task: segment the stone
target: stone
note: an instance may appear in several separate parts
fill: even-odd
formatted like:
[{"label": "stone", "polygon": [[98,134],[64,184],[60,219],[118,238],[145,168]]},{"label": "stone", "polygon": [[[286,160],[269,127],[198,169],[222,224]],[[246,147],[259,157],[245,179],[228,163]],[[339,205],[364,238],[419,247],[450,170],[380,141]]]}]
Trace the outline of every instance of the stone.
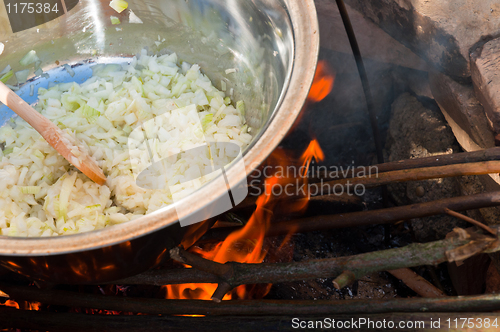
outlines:
[{"label": "stone", "polygon": [[482,48],[476,49],[471,55],[471,63],[472,79],[476,94],[479,100],[483,106],[493,129],[496,135],[500,133],[500,77],[499,73],[500,69],[500,39],[494,39],[485,44]]},{"label": "stone", "polygon": [[346,0],[347,3],[359,11],[393,37],[440,71],[457,80],[470,81],[471,72],[470,67],[470,50],[479,44],[500,34],[500,10],[498,0],[367,0]]},{"label": "stone", "polygon": [[[427,157],[435,155],[455,153],[460,151],[460,147],[456,141],[451,130],[439,110],[426,108],[419,102],[417,98],[408,93],[402,93],[392,105],[392,115],[389,127],[386,149],[388,162],[401,160]],[[460,184],[456,178],[446,178],[393,184],[389,185],[389,191],[398,205],[407,205],[460,196],[461,192]],[[445,215],[438,215],[411,220],[411,227],[416,240],[420,242],[427,242],[442,239],[457,226],[465,226],[465,224],[455,218]]]}]

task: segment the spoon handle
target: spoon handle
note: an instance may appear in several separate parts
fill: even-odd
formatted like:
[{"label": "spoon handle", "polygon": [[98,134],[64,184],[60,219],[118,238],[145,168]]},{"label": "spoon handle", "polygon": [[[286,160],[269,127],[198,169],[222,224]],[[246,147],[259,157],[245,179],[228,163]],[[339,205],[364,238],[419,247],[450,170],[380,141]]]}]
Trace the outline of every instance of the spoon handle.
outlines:
[{"label": "spoon handle", "polygon": [[21,98],[2,82],[0,82],[0,101],[8,107],[17,114],[28,123],[43,136],[46,131],[50,128],[56,127],[55,125],[42,115],[34,109]]}]

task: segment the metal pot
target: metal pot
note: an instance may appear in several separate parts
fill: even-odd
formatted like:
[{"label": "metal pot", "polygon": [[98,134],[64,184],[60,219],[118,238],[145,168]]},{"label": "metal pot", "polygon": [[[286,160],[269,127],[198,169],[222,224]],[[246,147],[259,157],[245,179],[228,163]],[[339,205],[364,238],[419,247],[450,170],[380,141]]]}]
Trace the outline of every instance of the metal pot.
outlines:
[{"label": "metal pot", "polygon": [[[181,60],[199,64],[219,89],[222,78],[227,79],[227,90],[234,89],[235,98],[244,100],[247,105],[247,120],[255,129],[253,142],[242,155],[247,174],[261,163],[280,142],[295,120],[307,96],[316,68],[319,45],[318,23],[313,0],[170,0],[128,1],[129,7],[144,24],[129,23],[129,9],[119,14],[109,7],[109,0],[81,0],[75,5],[66,0],[67,13],[47,23],[14,33],[8,25],[5,17],[0,18],[0,41],[6,45],[0,60],[0,70],[9,64],[16,70],[20,70],[19,59],[33,48],[42,61],[42,69],[49,70],[63,64],[92,59],[106,63],[105,57],[126,57],[135,54],[146,46],[153,52],[176,52]],[[0,237],[0,265],[29,277],[57,283],[94,283],[111,281],[137,274],[153,267],[168,258],[168,250],[180,242],[185,230],[179,223],[179,219],[195,213],[203,213],[210,203],[226,194],[226,186],[215,180],[178,202],[184,209],[167,207],[133,221],[96,231],[75,235],[47,238],[24,238]],[[245,175],[231,167],[226,172],[228,183],[235,184],[245,180]],[[36,102],[36,94],[30,98],[29,89],[20,89],[20,96],[30,102]],[[0,110],[2,124],[14,114],[3,106]],[[55,75],[46,80],[38,79],[28,84],[48,85],[48,81],[62,78]],[[119,17],[122,22],[119,26],[111,25],[110,15]],[[231,75],[225,75],[226,68],[239,68],[238,72]],[[157,47],[158,36],[167,40]]]}]

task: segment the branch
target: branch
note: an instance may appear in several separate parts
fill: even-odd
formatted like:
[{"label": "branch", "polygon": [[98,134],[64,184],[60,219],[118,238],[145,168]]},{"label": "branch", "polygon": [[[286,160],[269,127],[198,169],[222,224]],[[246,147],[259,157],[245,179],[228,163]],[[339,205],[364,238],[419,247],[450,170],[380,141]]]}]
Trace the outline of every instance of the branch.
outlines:
[{"label": "branch", "polygon": [[403,268],[405,269],[391,270],[387,271],[395,277],[400,280],[419,295],[423,297],[430,298],[443,297],[447,296],[441,291],[425,279],[420,276],[412,270],[408,268]]},{"label": "branch", "polygon": [[189,265],[201,271],[219,276],[224,276],[228,272],[230,268],[226,265],[209,260],[203,258],[198,255],[193,254],[179,247],[176,247],[170,250],[170,254],[171,258],[181,263]]},{"label": "branch", "polygon": [[[353,178],[357,174],[363,173],[367,174],[372,170],[376,168],[379,173],[383,173],[393,171],[442,166],[480,162],[500,160],[500,147],[496,147],[478,151],[433,156],[429,157],[405,160],[369,166],[363,166],[354,168],[345,175],[337,174],[346,178]],[[325,171],[320,169],[319,173],[317,172],[312,174],[312,181],[329,180],[335,180],[329,176],[331,172]]]},{"label": "branch", "polygon": [[[199,331],[201,326],[205,332],[218,332],[231,329],[236,326],[239,332],[253,332],[257,330],[266,331],[298,331],[291,324],[292,320],[297,315],[248,317],[243,314],[239,317],[182,317],[160,316],[147,316],[143,315],[135,316],[123,315],[119,316],[99,315],[93,315],[53,312],[27,311],[8,308],[0,308],[0,320],[5,328],[40,330],[41,325],[46,330],[53,332],[83,332],[94,331],[121,332],[125,331],[154,332],[167,330],[172,332],[185,331]],[[367,320],[374,322],[393,321],[397,327],[400,322],[418,322],[422,329],[433,329],[433,324],[438,320],[444,322],[448,319],[454,321],[464,317],[480,318],[483,322],[487,318],[491,319],[492,313],[456,313],[452,311],[445,313],[404,313],[368,314],[364,313],[339,315],[332,316],[332,311],[326,312],[321,316],[316,312],[306,315],[308,319],[319,320],[323,321],[326,316],[336,321]],[[485,311],[498,310],[498,300],[484,304]],[[426,303],[419,307],[415,306],[415,311],[427,308]],[[342,301],[344,304],[337,304],[340,308],[351,301]],[[365,306],[368,313],[371,306]],[[334,311],[334,306],[328,307]],[[365,330],[365,325],[359,330]],[[465,296],[464,301],[469,299]],[[496,309],[493,304],[497,305]]]},{"label": "branch", "polygon": [[[413,244],[405,247],[374,252],[359,255],[301,262],[279,263],[246,264],[230,262],[225,264],[231,268],[230,277],[219,277],[212,275],[208,278],[201,275],[195,278],[190,269],[169,270],[167,273],[162,270],[155,271],[157,275],[151,284],[150,272],[144,278],[140,275],[134,277],[134,284],[162,285],[180,283],[211,283],[215,281],[219,283],[225,282],[233,288],[243,284],[274,283],[292,281],[310,280],[320,278],[335,278],[347,270],[353,273],[356,279],[361,278],[368,274],[376,272],[426,265],[435,265],[448,261],[453,261],[454,257],[462,259],[466,256],[470,256],[484,252],[496,252],[499,248],[500,244],[490,236],[460,230],[445,240],[422,244]],[[472,243],[474,247],[466,247]],[[121,283],[125,280],[113,283]]]},{"label": "branch", "polygon": [[325,216],[318,216],[274,223],[272,223],[266,235],[270,236],[287,235],[292,228],[298,233],[361,226],[392,223],[404,220],[442,214],[446,208],[457,211],[472,210],[500,205],[500,191],[473,195],[450,198],[429,202],[377,210],[357,212]]},{"label": "branch", "polygon": [[445,212],[449,215],[461,219],[474,225],[488,232],[494,236],[496,237],[497,235],[497,231],[474,219],[456,212],[449,209],[445,209]]},{"label": "branch", "polygon": [[371,174],[366,174],[360,177],[356,177],[347,179],[341,179],[318,184],[318,192],[321,194],[335,193],[336,188],[339,186],[353,187],[357,185],[362,185],[366,187],[375,187],[400,182],[428,180],[429,179],[455,177],[459,176],[480,175],[500,173],[500,161],[487,161],[482,162],[431,167],[391,171],[383,173]]},{"label": "branch", "polygon": [[[341,314],[367,314],[397,312],[417,312],[425,308],[430,312],[440,312],[488,311],[497,310],[500,306],[500,295],[485,295],[436,298],[398,298],[394,299],[332,300],[233,300],[216,303],[211,301],[195,300],[173,300],[146,298],[122,297],[57,290],[41,290],[35,287],[17,286],[1,283],[0,287],[10,294],[11,299],[19,301],[35,301],[46,304],[77,308],[87,308],[157,315],[201,315],[224,316],[259,316],[282,315],[318,315]],[[51,314],[46,311],[41,314]],[[0,319],[3,324],[5,320]]]}]

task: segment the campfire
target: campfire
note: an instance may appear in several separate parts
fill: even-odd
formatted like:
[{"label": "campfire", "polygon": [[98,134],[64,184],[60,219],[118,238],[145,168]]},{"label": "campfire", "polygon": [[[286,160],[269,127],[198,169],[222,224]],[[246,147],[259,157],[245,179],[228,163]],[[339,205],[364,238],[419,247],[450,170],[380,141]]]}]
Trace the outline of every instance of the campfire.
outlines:
[{"label": "campfire", "polygon": [[[413,322],[411,328],[434,328],[438,319],[441,327],[460,328],[450,324],[462,317],[491,318],[490,312],[500,309],[498,262],[494,254],[500,252],[499,227],[494,221],[500,214],[495,208],[500,205],[500,147],[495,147],[496,116],[491,95],[478,87],[490,73],[484,67],[485,57],[491,56],[491,46],[485,53],[475,52],[467,69],[454,57],[455,68],[441,63],[428,50],[420,52],[387,22],[396,20],[385,7],[376,8],[384,19],[375,24],[376,10],[345,6],[342,2],[316,0],[321,28],[325,30],[346,24],[347,37],[335,44],[325,38],[312,87],[302,112],[285,140],[248,178],[249,195],[242,203],[220,216],[188,227],[181,244],[170,251],[171,260],[142,274],[100,285],[55,285],[46,281],[32,280],[7,270],[0,270],[0,328],[58,331],[85,331],[107,327],[106,331],[205,330],[290,330],[318,325],[327,316],[339,322],[362,321],[369,315],[376,329],[383,319],[396,324]],[[353,24],[369,28],[358,36],[359,48],[347,12]],[[397,57],[386,55],[392,46],[404,55]],[[372,36],[377,36],[381,45],[365,45]],[[473,87],[467,79],[466,70],[472,71]],[[431,70],[429,66],[439,67],[441,74]]]}]

